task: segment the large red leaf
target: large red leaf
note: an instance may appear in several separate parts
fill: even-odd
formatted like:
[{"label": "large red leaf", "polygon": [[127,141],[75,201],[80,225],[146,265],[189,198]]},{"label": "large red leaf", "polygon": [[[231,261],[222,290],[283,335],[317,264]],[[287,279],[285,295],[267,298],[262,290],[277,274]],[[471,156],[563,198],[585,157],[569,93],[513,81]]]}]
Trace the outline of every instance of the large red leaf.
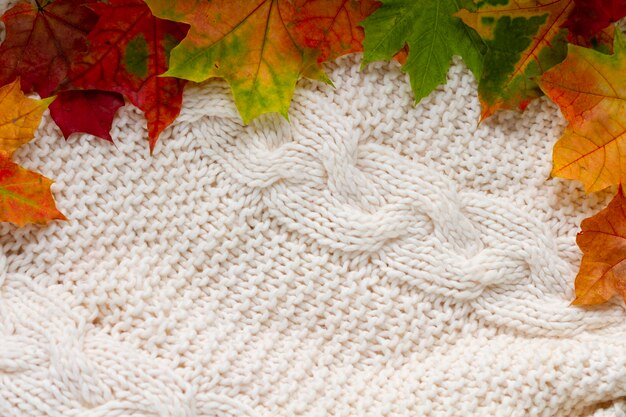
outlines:
[{"label": "large red leaf", "polygon": [[6,38],[0,47],[0,85],[4,85],[19,77],[24,91],[35,91],[43,97],[49,96],[66,77],[70,63],[78,53],[84,52],[86,47],[85,38],[97,21],[97,15],[84,5],[94,0],[59,0],[43,5],[19,4],[10,9],[1,17],[6,27]]},{"label": "large red leaf", "polygon": [[124,98],[118,93],[93,90],[71,90],[60,93],[50,107],[51,116],[61,130],[66,140],[72,133],[88,133],[111,142],[110,130],[113,118],[118,109],[124,105]]},{"label": "large red leaf", "polygon": [[167,68],[170,50],[186,35],[187,25],[155,18],[142,0],[111,0],[107,3],[96,3],[90,7],[101,17],[88,38],[90,50],[71,66],[69,78],[74,85],[86,89],[111,91],[121,93],[145,113],[148,123],[148,132],[152,151],[160,133],[171,124],[180,112],[183,88],[186,81],[170,77],[159,77]]}]

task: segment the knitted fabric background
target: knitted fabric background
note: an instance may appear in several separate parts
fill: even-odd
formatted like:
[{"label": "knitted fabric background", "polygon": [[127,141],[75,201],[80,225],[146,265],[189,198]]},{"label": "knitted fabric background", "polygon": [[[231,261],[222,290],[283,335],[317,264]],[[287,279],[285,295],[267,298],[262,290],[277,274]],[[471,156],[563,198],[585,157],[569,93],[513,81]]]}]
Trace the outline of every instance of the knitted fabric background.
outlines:
[{"label": "knitted fabric background", "polygon": [[259,416],[626,416],[626,312],[622,301],[591,309],[570,307],[580,254],[574,240],[581,219],[599,210],[610,198],[610,192],[586,196],[577,182],[550,179],[551,149],[565,124],[556,107],[545,99],[535,101],[525,113],[504,112],[478,126],[479,109],[475,80],[459,60],[451,67],[448,83],[415,107],[408,81],[396,63],[377,63],[360,70],[359,54],[327,66],[335,87],[300,81],[290,112],[290,123],[276,115],[263,116],[248,126],[242,125],[225,82],[213,81],[187,88],[181,117],[161,137],[154,156],[149,156],[144,117],[130,105],[120,110],[113,129],[114,145],[84,135],[65,140],[47,115],[35,140],[17,151],[16,162],[56,180],[53,190],[58,206],[70,221],[22,228],[0,225],[0,416],[126,417]]}]

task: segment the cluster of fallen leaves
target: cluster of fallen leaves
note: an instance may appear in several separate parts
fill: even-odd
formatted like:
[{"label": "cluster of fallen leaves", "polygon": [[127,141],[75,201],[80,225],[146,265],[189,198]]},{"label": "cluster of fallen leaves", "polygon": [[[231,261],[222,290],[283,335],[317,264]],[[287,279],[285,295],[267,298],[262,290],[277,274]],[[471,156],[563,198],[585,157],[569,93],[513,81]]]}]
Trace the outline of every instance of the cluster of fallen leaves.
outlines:
[{"label": "cluster of fallen leaves", "polygon": [[[128,101],[145,113],[149,151],[153,151],[160,134],[180,113],[184,84],[219,77],[229,82],[235,103],[245,124],[264,113],[275,112],[286,116],[297,81],[304,77],[332,84],[321,64],[348,53],[363,51],[363,65],[376,60],[398,60],[409,77],[416,103],[444,82],[453,55],[460,56],[477,78],[482,120],[502,109],[525,109],[530,101],[545,94],[558,104],[570,125],[555,146],[553,176],[581,180],[588,193],[619,185],[619,192],[608,208],[583,222],[578,242],[585,255],[576,282],[576,304],[598,304],[619,293],[626,299],[626,201],[621,186],[626,176],[626,42],[612,24],[626,15],[626,0],[295,0],[36,0],[16,5],[2,15],[7,37],[0,47],[1,161],[0,178],[1,220],[22,224],[64,218],[56,209],[49,190],[50,181],[9,161],[14,149],[31,139],[46,106],[66,138],[77,131],[111,141],[110,130],[117,110]],[[37,93],[42,100],[29,99],[24,94]]]},{"label": "cluster of fallen leaves", "polygon": [[[18,82],[25,94],[36,93],[50,106],[50,115],[66,138],[75,133],[87,133],[111,142],[110,129],[116,112],[127,100],[145,113],[150,152],[154,150],[160,133],[175,120],[181,110],[183,89],[188,80],[198,82],[213,77],[222,77],[230,83],[237,106],[245,123],[261,114],[275,111],[286,116],[298,78],[305,77],[331,83],[321,64],[344,54],[362,50],[363,30],[358,24],[379,5],[373,0],[212,0],[168,0],[158,1],[128,0],[36,0],[21,3],[6,11],[2,17],[7,36],[0,46],[0,86]],[[0,221],[11,221],[17,224],[41,223],[62,217],[51,202],[49,180],[39,176],[37,188],[11,171],[19,167],[11,163],[3,168],[0,178],[0,197],[4,208],[0,213]],[[20,134],[20,145],[28,141],[19,127],[27,122],[32,131],[39,125],[40,113],[37,118],[30,116],[24,120],[9,117],[6,121],[7,137],[2,139],[6,164],[18,141],[13,135]],[[19,91],[14,86],[0,104],[4,108],[11,109]]]}]

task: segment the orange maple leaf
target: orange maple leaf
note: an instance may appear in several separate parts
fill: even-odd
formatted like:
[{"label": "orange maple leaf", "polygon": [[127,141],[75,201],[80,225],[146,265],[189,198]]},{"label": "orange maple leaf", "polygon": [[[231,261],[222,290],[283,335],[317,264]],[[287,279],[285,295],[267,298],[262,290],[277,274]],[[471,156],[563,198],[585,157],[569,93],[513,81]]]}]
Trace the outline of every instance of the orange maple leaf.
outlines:
[{"label": "orange maple leaf", "polygon": [[43,113],[54,98],[36,100],[25,97],[20,88],[20,80],[18,79],[12,83],[0,88],[0,221],[8,221],[20,226],[30,223],[43,223],[55,219],[65,219],[64,215],[57,210],[50,190],[51,180],[36,173],[24,169],[10,160],[12,154],[18,147],[31,140],[40,122]]},{"label": "orange maple leaf", "polygon": [[577,237],[577,243],[584,254],[575,283],[576,298],[572,303],[576,305],[591,305],[605,302],[615,295],[621,295],[626,301],[626,199],[620,186],[618,193],[606,208],[594,216],[586,219],[582,223],[582,230]]},{"label": "orange maple leaf", "polygon": [[598,191],[609,186],[626,183],[626,77],[626,55],[624,39],[620,32],[616,31],[613,55],[606,55],[594,50],[571,45],[566,60],[542,75],[539,83],[544,92],[558,105],[569,124],[559,141],[554,146],[552,175],[564,178],[581,180],[588,192]]}]

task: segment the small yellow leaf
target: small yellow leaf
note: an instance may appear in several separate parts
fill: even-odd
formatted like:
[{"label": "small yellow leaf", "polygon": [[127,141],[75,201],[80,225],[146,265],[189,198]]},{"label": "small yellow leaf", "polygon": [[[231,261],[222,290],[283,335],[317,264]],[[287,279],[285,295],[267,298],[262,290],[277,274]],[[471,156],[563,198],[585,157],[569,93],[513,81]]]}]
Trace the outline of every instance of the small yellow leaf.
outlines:
[{"label": "small yellow leaf", "polygon": [[20,88],[20,80],[15,80],[14,82],[0,88],[0,155],[8,159],[17,148],[33,139],[34,131],[38,128],[43,113],[55,98],[49,98],[41,100],[30,99],[23,94]]},{"label": "small yellow leaf", "polygon": [[30,223],[43,223],[55,219],[65,219],[64,215],[57,210],[50,190],[51,180],[21,167],[10,160],[13,153],[17,148],[31,140],[40,122],[43,113],[54,98],[36,100],[28,98],[21,92],[19,79],[12,83],[0,88],[0,221],[8,221],[20,226]]}]

